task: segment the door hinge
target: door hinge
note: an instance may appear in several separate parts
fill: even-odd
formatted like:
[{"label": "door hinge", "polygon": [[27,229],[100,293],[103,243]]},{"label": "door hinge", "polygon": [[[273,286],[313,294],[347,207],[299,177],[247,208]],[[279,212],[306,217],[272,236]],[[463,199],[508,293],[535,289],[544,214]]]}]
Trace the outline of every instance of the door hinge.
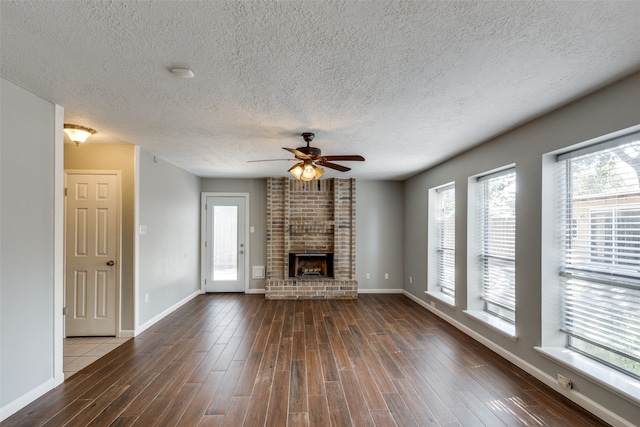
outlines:
[{"label": "door hinge", "polygon": [[64,190],[64,195],[67,196],[68,189],[66,187]]},{"label": "door hinge", "polygon": [[67,311],[67,307],[63,307],[63,315],[65,315],[66,317]]}]

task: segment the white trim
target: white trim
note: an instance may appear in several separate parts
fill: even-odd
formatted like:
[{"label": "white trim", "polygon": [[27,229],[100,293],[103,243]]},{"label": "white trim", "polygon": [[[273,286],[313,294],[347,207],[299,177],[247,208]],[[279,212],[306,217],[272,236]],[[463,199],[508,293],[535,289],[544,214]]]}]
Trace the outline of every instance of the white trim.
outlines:
[{"label": "white trim", "polygon": [[140,153],[140,146],[136,145],[134,151],[134,163],[133,167],[134,171],[133,186],[133,221],[134,225],[133,234],[134,232],[133,241],[134,246],[133,251],[133,285],[133,306],[134,310],[133,315],[134,336],[136,335],[135,328],[138,328],[139,320],[139,310],[138,301],[140,301],[139,294],[140,278],[139,255],[140,241],[139,232],[140,220],[139,216],[140,208]]},{"label": "white trim", "polygon": [[439,291],[430,291],[428,290],[423,292],[429,297],[451,308],[456,308],[455,299],[452,297]]},{"label": "white trim", "polygon": [[633,378],[585,356],[564,347],[536,347],[533,348],[544,356],[586,377],[631,402],[637,405],[640,404],[640,382]]},{"label": "white trim", "polygon": [[244,293],[251,294],[265,294],[266,292],[266,290],[264,289],[249,289]]},{"label": "white trim", "polygon": [[614,426],[634,427],[634,424],[606,408],[597,402],[574,390],[567,391],[560,386],[555,378],[510,352],[461,323],[430,306],[425,302],[414,296],[405,290],[403,294],[434,314],[507,360],[539,380],[543,383],[606,422]]},{"label": "white trim", "polygon": [[201,291],[196,291],[182,300],[155,316],[144,324],[138,327],[134,332],[135,336],[137,336],[153,325],[185,304],[202,293]]},{"label": "white trim", "polygon": [[358,293],[367,294],[401,294],[404,292],[403,289],[384,289],[362,288],[358,288]]},{"label": "white trim", "polygon": [[513,341],[517,341],[516,329],[515,325],[505,321],[484,311],[474,310],[463,310],[463,313],[472,319],[482,324],[508,338]]},{"label": "white trim", "polygon": [[64,140],[63,136],[64,108],[55,104],[54,109],[54,179],[54,197],[53,264],[53,283],[54,287],[53,294],[54,301],[53,308],[53,375],[54,387],[64,382],[63,359],[64,355],[63,350],[64,329],[65,319],[63,314],[65,285],[65,207],[64,186],[65,182],[64,167]]},{"label": "white trim", "polygon": [[[115,309],[116,310],[115,317],[114,333],[117,337],[121,327],[121,315],[122,305],[121,301],[122,289],[122,239],[122,200],[123,196],[122,187],[122,170],[103,170],[81,169],[64,169],[64,187],[67,188],[67,179],[69,175],[116,175],[116,186],[118,190],[118,194],[116,212],[117,212],[116,221],[116,228],[118,232],[116,236],[116,246],[117,250],[116,259],[116,273],[115,278],[116,282]],[[66,224],[66,196],[65,196],[64,208],[65,212],[64,220]],[[64,236],[66,241],[67,230],[64,229]],[[66,302],[66,295],[63,294],[63,303]],[[66,278],[66,258],[64,264]],[[65,240],[64,251],[66,254],[66,242]],[[66,282],[63,290],[66,292]]]},{"label": "white trim", "polygon": [[0,421],[2,421],[14,414],[43,395],[57,386],[55,378],[51,378],[28,392],[17,398],[3,407],[0,408]]},{"label": "white trim", "polygon": [[556,159],[558,162],[570,159],[604,150],[610,149],[619,145],[632,143],[640,141],[640,126],[634,126],[621,135],[620,132],[616,132],[617,136],[610,135],[597,138],[588,145],[575,148],[567,150],[557,155]]},{"label": "white trim", "polygon": [[201,292],[206,294],[206,286],[205,282],[207,275],[207,249],[205,245],[207,237],[207,222],[206,201],[207,197],[243,197],[245,200],[245,210],[244,214],[245,222],[245,255],[244,293],[251,293],[250,284],[251,279],[250,272],[251,257],[250,246],[251,237],[250,230],[250,193],[228,192],[201,192],[201,246],[200,250],[201,256],[200,268],[201,276]]},{"label": "white trim", "polygon": [[118,337],[123,338],[131,338],[135,337],[135,330],[120,330],[118,333]]}]

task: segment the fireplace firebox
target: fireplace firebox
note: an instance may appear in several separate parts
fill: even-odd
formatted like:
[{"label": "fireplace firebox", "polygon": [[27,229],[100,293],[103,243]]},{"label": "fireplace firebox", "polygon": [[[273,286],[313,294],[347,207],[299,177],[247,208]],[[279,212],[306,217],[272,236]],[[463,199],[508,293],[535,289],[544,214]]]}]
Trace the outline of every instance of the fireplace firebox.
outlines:
[{"label": "fireplace firebox", "polygon": [[302,278],[306,277],[313,278],[334,278],[333,265],[333,253],[289,253],[289,277],[294,278]]}]

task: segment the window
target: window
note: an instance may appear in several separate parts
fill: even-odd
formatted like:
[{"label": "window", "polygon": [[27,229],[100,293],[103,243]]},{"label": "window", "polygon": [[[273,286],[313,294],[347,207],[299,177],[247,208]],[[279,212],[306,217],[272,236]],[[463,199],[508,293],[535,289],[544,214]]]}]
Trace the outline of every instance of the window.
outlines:
[{"label": "window", "polygon": [[455,297],[455,185],[451,184],[444,187],[441,187],[436,190],[438,207],[437,228],[438,243],[437,248],[438,264],[437,262],[438,274],[437,284],[439,292],[454,299]]},{"label": "window", "polygon": [[559,186],[561,190],[559,203],[562,261],[560,271],[562,318],[562,332],[566,334],[566,347],[640,379],[640,186],[638,180],[640,172],[640,135],[635,134],[558,156]]},{"label": "window", "polygon": [[495,316],[511,324],[515,324],[515,224],[516,177],[514,168],[491,174],[478,178],[479,186],[480,241],[481,297],[484,303],[483,310],[490,315]]}]

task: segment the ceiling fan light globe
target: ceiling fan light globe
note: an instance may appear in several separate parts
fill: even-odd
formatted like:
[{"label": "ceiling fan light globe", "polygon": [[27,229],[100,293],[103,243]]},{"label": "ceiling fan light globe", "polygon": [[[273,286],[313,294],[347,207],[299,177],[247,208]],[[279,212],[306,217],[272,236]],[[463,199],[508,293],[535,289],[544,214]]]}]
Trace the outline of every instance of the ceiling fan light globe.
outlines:
[{"label": "ceiling fan light globe", "polygon": [[302,175],[302,180],[309,181],[316,177],[316,169],[314,165],[310,162],[305,162],[304,167],[304,169]]},{"label": "ceiling fan light globe", "polygon": [[304,170],[303,165],[304,167],[304,163],[301,162],[296,164],[288,170],[296,179],[302,179],[302,177]]}]

